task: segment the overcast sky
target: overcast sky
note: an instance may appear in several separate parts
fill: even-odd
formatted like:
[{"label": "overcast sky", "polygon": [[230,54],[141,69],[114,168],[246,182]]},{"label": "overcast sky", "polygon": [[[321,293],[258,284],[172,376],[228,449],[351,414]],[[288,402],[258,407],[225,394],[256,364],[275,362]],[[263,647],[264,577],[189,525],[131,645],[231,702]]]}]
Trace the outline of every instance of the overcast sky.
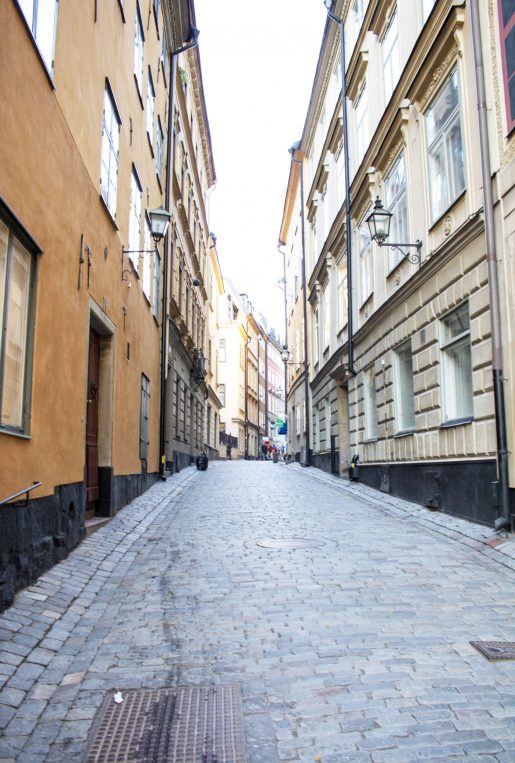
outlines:
[{"label": "overcast sky", "polygon": [[211,230],[217,235],[217,247],[223,274],[232,280],[240,292],[247,292],[255,308],[264,314],[280,334],[284,336],[284,301],[276,281],[282,276],[282,256],[276,251],[290,163],[288,148],[301,137],[327,14],[322,0],[263,0],[248,5],[240,0],[195,0],[202,71],[217,179],[211,198]]}]

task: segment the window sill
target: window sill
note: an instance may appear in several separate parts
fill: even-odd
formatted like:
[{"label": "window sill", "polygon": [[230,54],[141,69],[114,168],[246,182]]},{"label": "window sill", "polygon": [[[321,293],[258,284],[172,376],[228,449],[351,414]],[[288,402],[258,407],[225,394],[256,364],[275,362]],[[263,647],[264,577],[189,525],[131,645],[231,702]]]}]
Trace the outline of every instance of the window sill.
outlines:
[{"label": "window sill", "polygon": [[152,157],[153,159],[154,157],[154,151],[152,142],[152,138],[148,130],[146,132],[149,146]]},{"label": "window sill", "polygon": [[101,193],[99,193],[99,197],[101,202],[101,204],[114,228],[114,230],[118,232],[119,230],[116,221],[108,207]]},{"label": "window sill", "polygon": [[429,228],[429,232],[432,232],[444,219],[452,210],[464,197],[467,189],[465,188],[460,195],[456,197],[442,213],[431,223]]},{"label": "window sill", "polygon": [[469,417],[465,417],[451,420],[444,422],[440,425],[441,429],[451,428],[455,427],[469,424],[473,422],[475,417],[470,416]]},{"label": "window sill", "polygon": [[27,440],[32,440],[32,436],[30,434],[26,434],[22,432],[11,429],[5,427],[0,425],[0,434],[3,434],[15,437],[20,439]]},{"label": "window sill", "polygon": [[118,0],[118,3],[122,19],[123,23],[126,23],[123,4],[122,0]]},{"label": "window sill", "polygon": [[415,432],[415,428],[411,428],[411,429],[402,430],[394,434],[394,439],[397,438],[407,437],[413,435]]}]

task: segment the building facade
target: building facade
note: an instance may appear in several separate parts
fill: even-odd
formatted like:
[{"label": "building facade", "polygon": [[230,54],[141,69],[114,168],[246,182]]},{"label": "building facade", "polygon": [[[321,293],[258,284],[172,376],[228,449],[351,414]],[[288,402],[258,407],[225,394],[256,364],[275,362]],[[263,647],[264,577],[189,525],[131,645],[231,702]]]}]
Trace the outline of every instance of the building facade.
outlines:
[{"label": "building facade", "polygon": [[172,95],[171,52],[194,42],[191,4],[180,0],[99,4],[95,11],[81,3],[24,3],[8,0],[0,7],[0,26],[3,30],[0,60],[2,139],[0,143],[0,286],[2,295],[0,359],[0,498],[3,502],[0,539],[0,608],[11,603],[14,592],[68,553],[84,535],[86,522],[106,519],[160,477],[161,341],[164,244],[153,242],[150,212],[167,205],[168,114]]},{"label": "building facade", "polygon": [[[509,369],[512,363],[510,269],[513,258],[513,139],[508,86],[504,88],[506,61],[501,44],[512,18],[509,3],[480,3],[480,42],[472,35],[471,3],[446,0],[336,1],[332,10],[345,27],[348,154],[344,150],[339,24],[328,18],[298,156],[301,160],[305,187],[304,209],[310,333],[310,378],[313,463],[326,470],[344,474],[352,458],[359,458],[361,479],[368,484],[426,505],[488,524],[499,520],[496,420],[492,366],[492,281],[487,267],[481,153],[475,61],[479,42],[485,63],[488,105],[488,149],[491,165],[504,358]],[[366,224],[378,198],[392,216],[390,240],[404,247],[379,246]],[[288,197],[298,198],[297,180],[291,172],[281,236],[292,254],[298,222],[289,212]],[[513,392],[508,372],[503,379],[508,437],[513,438]],[[346,225],[345,158],[349,156],[349,230]],[[289,418],[295,406],[295,388],[289,389]],[[289,272],[289,295],[295,287],[295,268]],[[294,337],[288,324],[288,348],[294,353]]]}]

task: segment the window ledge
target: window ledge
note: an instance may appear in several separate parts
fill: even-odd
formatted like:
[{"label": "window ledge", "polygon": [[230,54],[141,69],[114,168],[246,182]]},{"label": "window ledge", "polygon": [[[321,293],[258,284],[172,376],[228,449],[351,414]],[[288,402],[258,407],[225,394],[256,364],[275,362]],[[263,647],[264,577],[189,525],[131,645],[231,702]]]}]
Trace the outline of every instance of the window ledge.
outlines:
[{"label": "window ledge", "polygon": [[122,0],[118,0],[118,3],[122,19],[123,23],[127,22],[126,21],[125,16],[123,5],[123,4]]},{"label": "window ledge", "polygon": [[415,432],[415,428],[409,428],[411,429],[402,430],[394,434],[394,438],[400,438],[410,436],[414,434]]},{"label": "window ledge", "polygon": [[154,157],[154,150],[152,142],[152,138],[148,130],[146,132],[149,146],[152,157],[153,159]]},{"label": "window ledge", "polygon": [[455,427],[472,423],[474,419],[473,415],[468,417],[465,417],[451,420],[441,423],[440,428],[442,429]]},{"label": "window ledge", "polygon": [[32,436],[19,431],[13,430],[0,425],[0,434],[3,434],[19,438],[25,440],[32,440]]}]

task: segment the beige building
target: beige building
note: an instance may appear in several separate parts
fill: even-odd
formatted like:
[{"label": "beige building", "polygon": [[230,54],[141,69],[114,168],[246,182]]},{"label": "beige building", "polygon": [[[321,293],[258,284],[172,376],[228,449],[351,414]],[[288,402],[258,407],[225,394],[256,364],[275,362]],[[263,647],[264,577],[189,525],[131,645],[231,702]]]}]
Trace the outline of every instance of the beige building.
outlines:
[{"label": "beige building", "polygon": [[[442,510],[492,525],[499,516],[496,455],[498,449],[492,368],[491,277],[487,268],[477,99],[471,3],[446,0],[336,1],[331,11],[345,22],[347,108],[349,144],[350,230],[345,227],[345,154],[343,146],[339,25],[328,19],[302,138],[296,156],[303,161],[310,335],[309,353],[313,463],[323,469],[344,473],[352,457],[359,457],[361,479],[370,485]],[[488,147],[491,161],[505,369],[512,367],[510,271],[513,255],[513,139],[502,84],[501,29],[496,2],[480,3],[481,46],[486,70]],[[297,172],[291,171],[281,233],[288,255],[298,260],[298,217],[291,212],[299,198]],[[382,247],[372,238],[367,221],[378,197],[391,216],[391,235]],[[288,271],[289,320],[299,322],[295,264]],[[504,381],[509,435],[513,439],[512,383]],[[288,347],[295,358],[296,327],[288,325]],[[297,405],[295,377],[289,391],[289,416]],[[354,327],[349,341],[349,315]],[[403,247],[387,246],[388,240]]]},{"label": "beige building", "polygon": [[169,297],[170,311],[168,329],[168,365],[166,383],[165,461],[167,474],[189,465],[205,446],[209,428],[210,439],[218,417],[219,409],[213,388],[209,389],[206,379],[207,373],[209,299],[208,292],[213,262],[209,259],[211,242],[207,214],[207,197],[216,180],[202,80],[199,50],[195,47],[180,56],[174,69],[175,95],[173,112],[172,161],[173,172],[171,185],[172,207]]}]

